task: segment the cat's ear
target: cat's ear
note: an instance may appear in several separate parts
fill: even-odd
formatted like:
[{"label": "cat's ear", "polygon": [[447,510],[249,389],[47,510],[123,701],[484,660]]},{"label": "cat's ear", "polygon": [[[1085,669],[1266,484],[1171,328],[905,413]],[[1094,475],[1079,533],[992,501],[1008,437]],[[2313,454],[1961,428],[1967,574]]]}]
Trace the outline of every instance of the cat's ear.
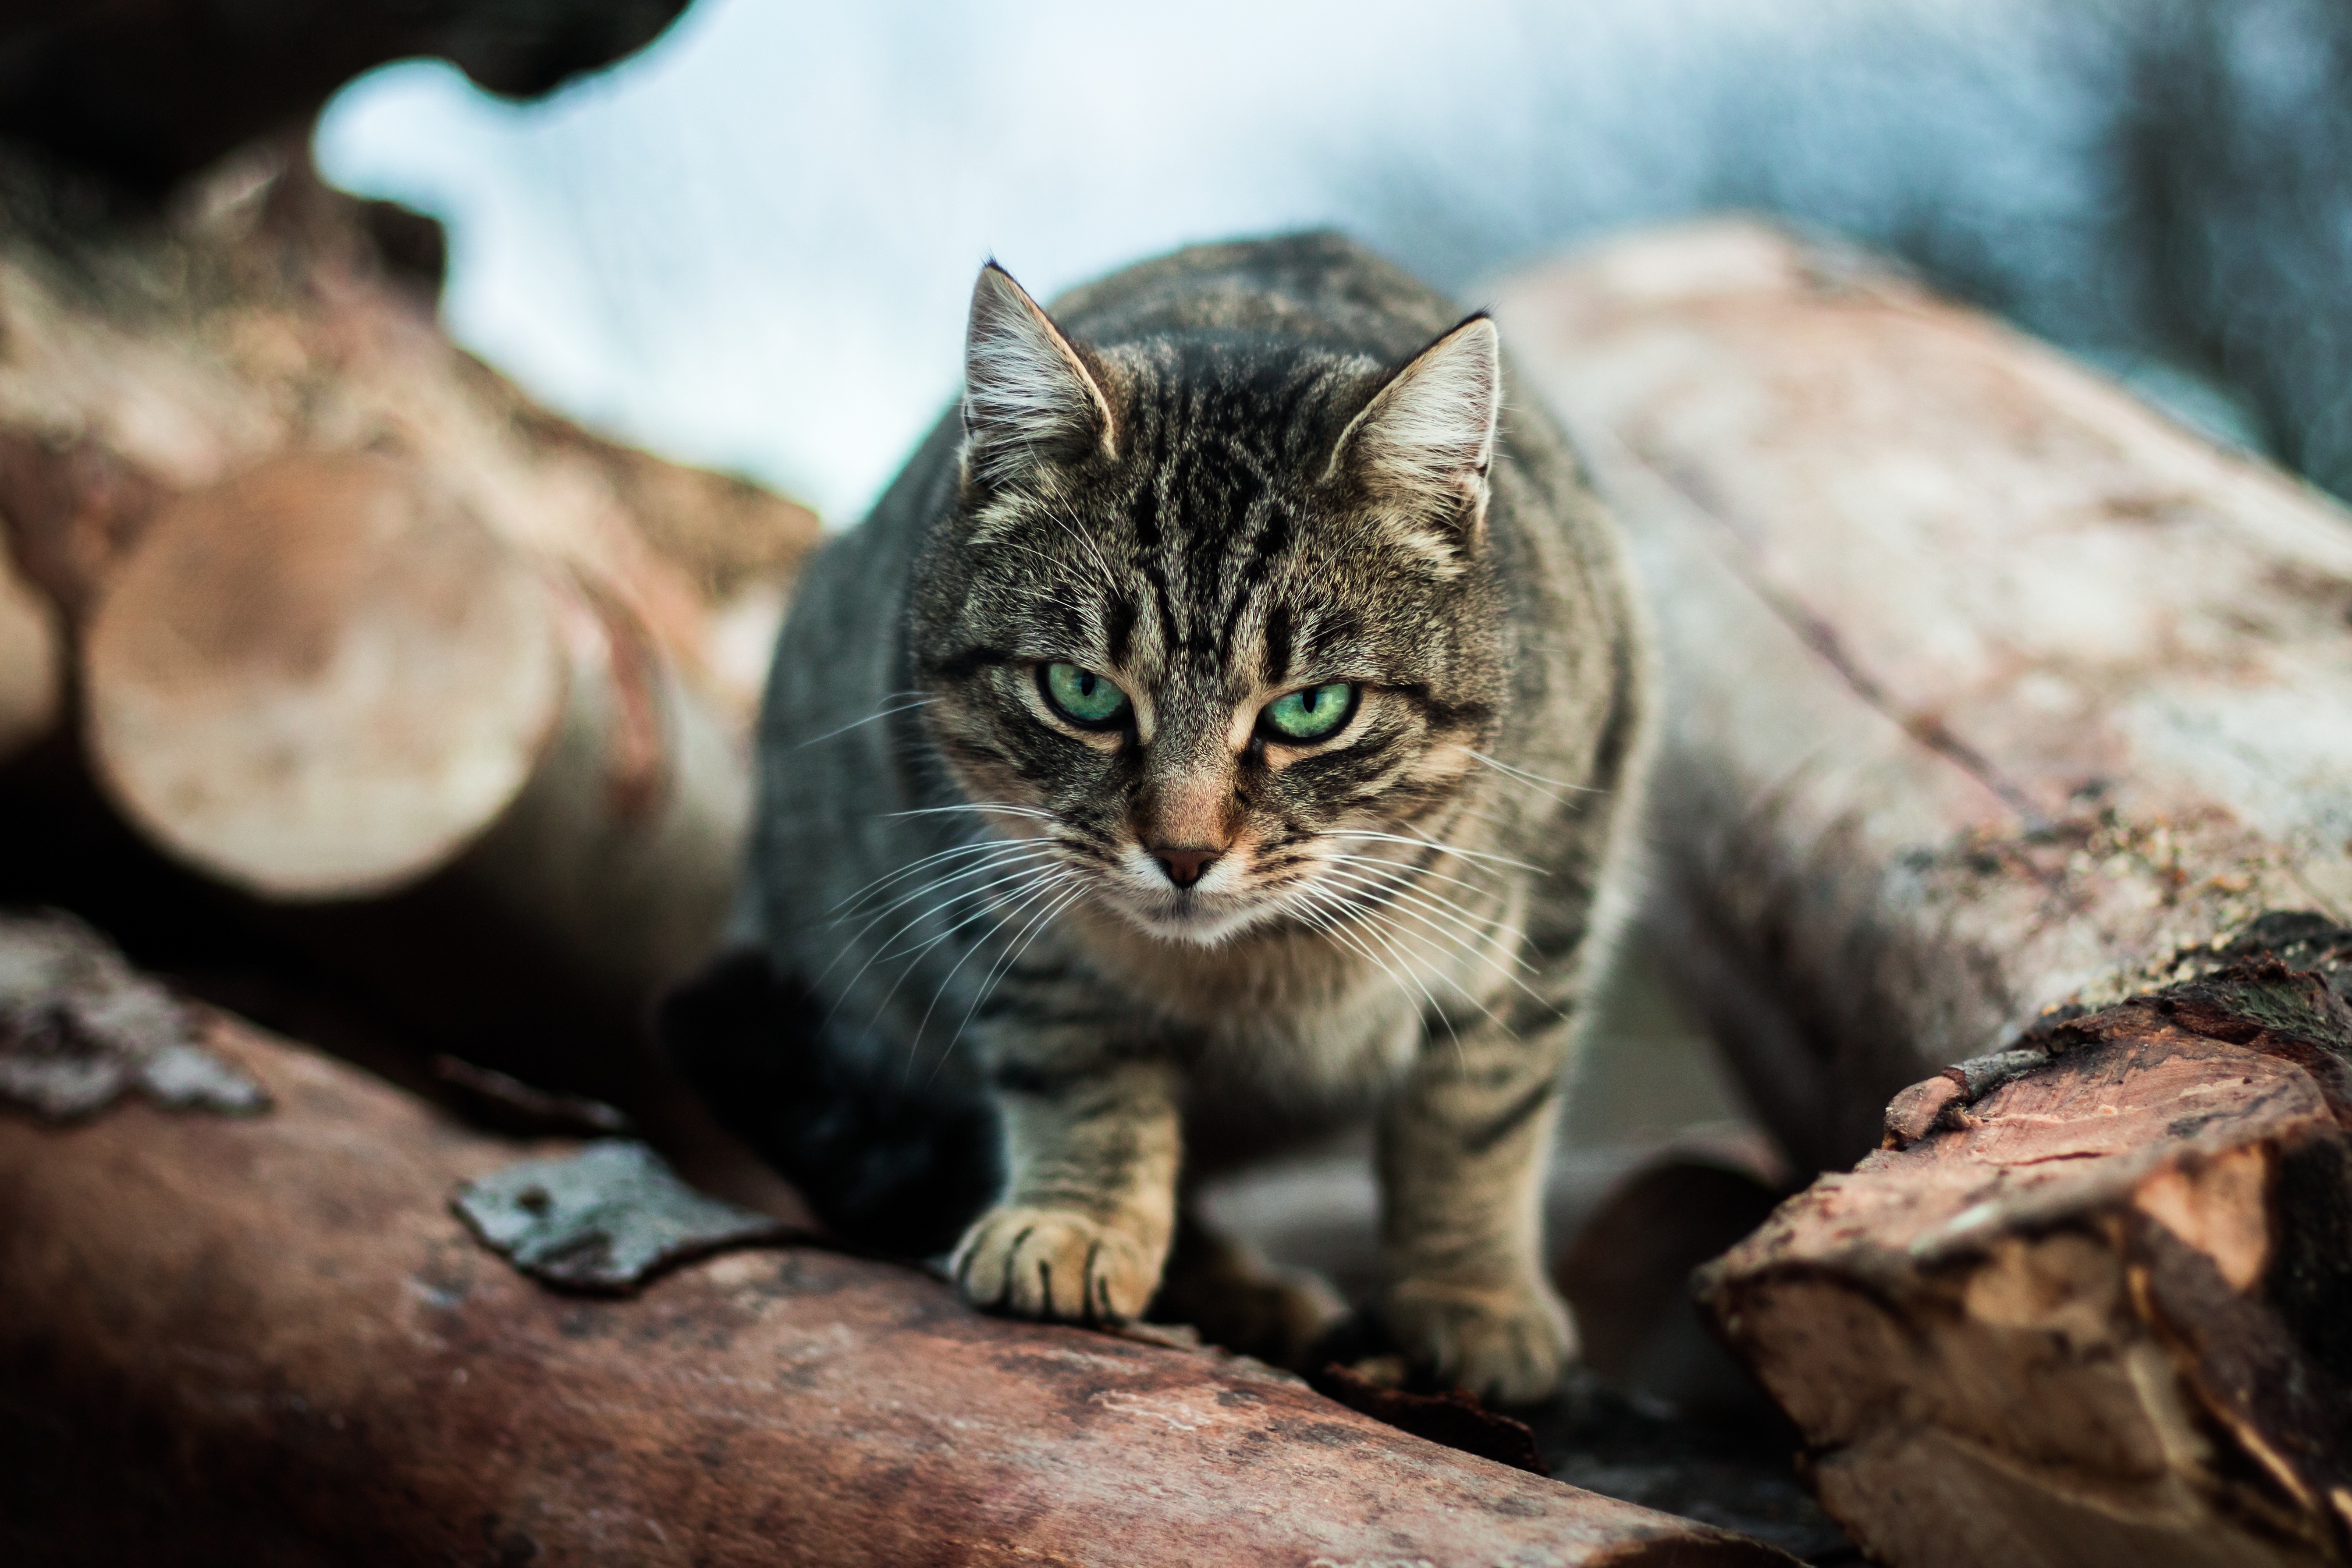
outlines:
[{"label": "cat's ear", "polygon": [[992,260],[982,269],[971,298],[966,347],[962,416],[966,438],[962,461],[968,479],[983,486],[994,484],[1038,460],[1078,461],[1093,452],[1116,456],[1116,430],[1111,407],[1094,369],[1031,297]]},{"label": "cat's ear", "polygon": [[1347,427],[1335,449],[1328,479],[1358,483],[1379,503],[1416,511],[1459,543],[1470,542],[1482,526],[1502,399],[1498,335],[1492,320],[1482,312],[1469,318],[1442,336],[1394,375]]}]

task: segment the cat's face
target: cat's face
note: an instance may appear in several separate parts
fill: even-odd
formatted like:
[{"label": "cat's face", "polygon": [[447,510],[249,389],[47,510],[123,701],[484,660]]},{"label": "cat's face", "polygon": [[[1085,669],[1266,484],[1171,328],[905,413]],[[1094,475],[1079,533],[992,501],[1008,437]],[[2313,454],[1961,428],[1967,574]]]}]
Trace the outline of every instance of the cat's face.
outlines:
[{"label": "cat's face", "polygon": [[1065,339],[1010,278],[990,268],[976,292],[966,380],[964,481],[956,519],[929,547],[918,573],[914,637],[926,731],[968,803],[997,836],[1042,840],[1030,912],[1082,897],[1160,938],[1209,945],[1276,920],[1318,924],[1430,856],[1429,833],[1477,771],[1505,693],[1483,519],[1499,389],[1493,326],[1475,318],[1396,373],[1358,359],[1259,341],[1167,342],[1097,353]]}]

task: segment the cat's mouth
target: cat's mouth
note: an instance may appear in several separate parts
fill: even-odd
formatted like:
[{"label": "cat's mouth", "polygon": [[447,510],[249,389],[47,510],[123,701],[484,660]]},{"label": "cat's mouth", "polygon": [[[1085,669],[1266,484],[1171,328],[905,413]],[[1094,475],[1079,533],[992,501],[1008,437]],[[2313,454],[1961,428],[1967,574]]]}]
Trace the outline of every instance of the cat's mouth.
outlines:
[{"label": "cat's mouth", "polygon": [[1139,849],[1130,850],[1105,900],[1126,920],[1155,938],[1202,946],[1219,946],[1273,914],[1271,902],[1247,886],[1245,869],[1236,854],[1227,862],[1212,865],[1188,886],[1173,886],[1157,863]]}]

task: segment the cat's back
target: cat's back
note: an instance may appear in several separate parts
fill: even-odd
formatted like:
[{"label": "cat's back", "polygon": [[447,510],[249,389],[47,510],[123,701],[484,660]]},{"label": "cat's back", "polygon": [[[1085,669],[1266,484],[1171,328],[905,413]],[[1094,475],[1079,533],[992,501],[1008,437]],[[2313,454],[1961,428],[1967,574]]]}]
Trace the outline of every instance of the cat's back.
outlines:
[{"label": "cat's back", "polygon": [[1318,232],[1189,246],[1066,291],[1049,306],[1055,319],[1079,340],[1104,347],[1161,337],[1200,334],[1247,336],[1273,344],[1294,343],[1393,361],[1418,350],[1460,319],[1461,310],[1440,293],[1341,234]]}]

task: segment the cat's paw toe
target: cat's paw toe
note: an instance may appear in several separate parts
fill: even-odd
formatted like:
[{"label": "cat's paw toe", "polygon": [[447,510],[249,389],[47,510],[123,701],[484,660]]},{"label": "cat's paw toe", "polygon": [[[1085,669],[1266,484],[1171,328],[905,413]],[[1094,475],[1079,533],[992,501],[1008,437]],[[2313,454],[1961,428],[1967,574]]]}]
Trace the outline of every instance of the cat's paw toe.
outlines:
[{"label": "cat's paw toe", "polygon": [[1531,1403],[1550,1396],[1578,1354],[1577,1335],[1566,1307],[1548,1287],[1537,1281],[1492,1289],[1411,1280],[1391,1289],[1386,1303],[1387,1325],[1402,1351],[1418,1364],[1488,1401],[1505,1404]]},{"label": "cat's paw toe", "polygon": [[967,1233],[951,1260],[951,1270],[963,1299],[976,1306],[1021,1317],[1076,1322],[1122,1322],[1139,1317],[1158,1286],[1163,1249],[1150,1249],[1127,1232],[1072,1211],[1037,1207],[1003,1207],[986,1213]]}]

